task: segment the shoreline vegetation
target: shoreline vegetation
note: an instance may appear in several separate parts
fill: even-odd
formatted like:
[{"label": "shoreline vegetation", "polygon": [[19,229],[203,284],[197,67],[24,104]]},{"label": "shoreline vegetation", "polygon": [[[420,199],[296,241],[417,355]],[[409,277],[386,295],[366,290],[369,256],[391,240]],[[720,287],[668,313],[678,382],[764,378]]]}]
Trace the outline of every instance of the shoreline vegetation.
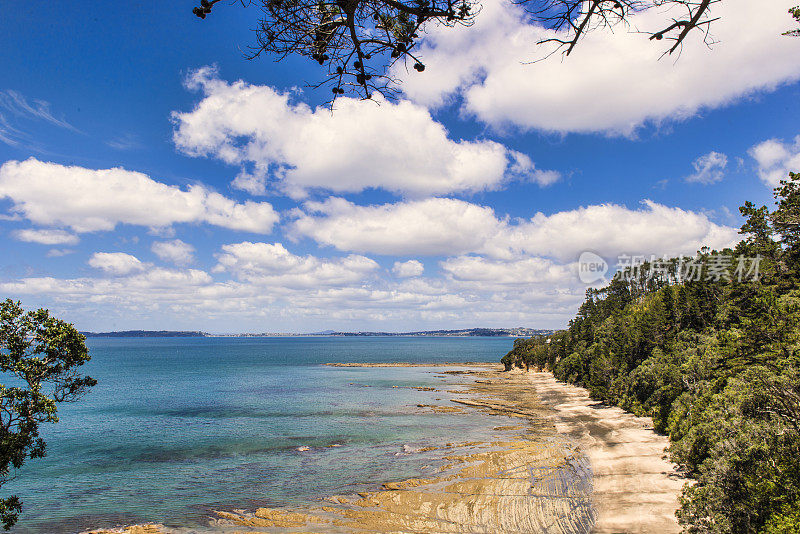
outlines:
[{"label": "shoreline vegetation", "polygon": [[[266,532],[545,532],[557,533],[614,532],[671,534],[680,530],[674,516],[682,480],[664,458],[665,438],[654,433],[650,419],[636,417],[617,408],[599,406],[584,389],[557,382],[551,374],[543,372],[504,371],[501,365],[489,363],[415,364],[346,364],[327,364],[344,367],[430,367],[440,373],[463,376],[465,390],[447,391],[458,395],[446,406],[416,406],[423,413],[447,413],[454,417],[470,409],[485,413],[495,435],[491,442],[452,442],[441,448],[444,466],[427,468],[423,477],[385,483],[378,489],[356,495],[328,496],[317,505],[299,508],[259,508],[254,511],[237,510],[217,511],[209,526],[209,531]],[[116,529],[91,530],[90,534],[155,534],[181,532],[161,525],[139,525]]]},{"label": "shoreline vegetation", "polygon": [[518,367],[550,370],[560,380],[586,388],[595,400],[653,418],[655,429],[669,437],[669,456],[692,481],[684,485],[677,517],[688,534],[795,534],[800,531],[800,174],[793,173],[774,190],[776,209],[747,202],[739,210],[746,220],[739,233],[744,237],[734,248],[715,251],[704,248],[694,257],[655,258],[630,265],[618,272],[604,288],[587,290],[586,298],[568,328],[550,335],[515,340],[514,348],[502,360],[506,369]]}]

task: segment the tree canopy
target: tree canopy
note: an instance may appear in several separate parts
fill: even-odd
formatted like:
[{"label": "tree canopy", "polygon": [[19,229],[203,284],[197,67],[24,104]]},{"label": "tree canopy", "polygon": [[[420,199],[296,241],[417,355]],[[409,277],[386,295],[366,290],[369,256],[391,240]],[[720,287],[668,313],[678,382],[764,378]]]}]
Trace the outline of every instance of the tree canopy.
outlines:
[{"label": "tree canopy", "polygon": [[[21,468],[26,460],[44,457],[47,443],[39,435],[39,424],[58,422],[57,407],[58,403],[75,401],[97,382],[93,379],[80,374],[78,368],[90,359],[84,337],[70,324],[52,317],[46,309],[25,312],[20,303],[8,299],[0,304],[0,370],[3,382],[0,386],[0,486],[12,480],[17,469]],[[7,530],[15,523],[22,508],[22,502],[17,495],[0,499],[0,519]]]},{"label": "tree canopy", "polygon": [[[318,63],[323,69],[320,81],[314,87],[329,86],[334,98],[348,93],[369,99],[376,92],[392,98],[397,92],[397,81],[391,77],[391,66],[400,61],[420,72],[425,70],[424,58],[418,54],[424,30],[432,26],[470,26],[481,11],[479,0],[240,0],[243,7],[254,6],[261,12],[255,28],[256,42],[251,48],[250,59],[266,54],[278,60],[295,55],[304,56]],[[556,31],[554,35],[530,46],[551,44],[550,53],[561,51],[568,56],[588,33],[598,29],[628,25],[633,15],[647,9],[664,8],[663,23],[657,27],[641,30],[652,41],[667,43],[663,53],[672,54],[678,51],[692,32],[701,32],[709,43],[710,27],[717,19],[713,12],[714,6],[725,0],[514,0],[529,13],[531,22]],[[220,0],[202,0],[192,11],[203,20],[215,11]],[[789,12],[800,22],[800,9]],[[787,35],[797,35],[799,30],[788,30]]]}]

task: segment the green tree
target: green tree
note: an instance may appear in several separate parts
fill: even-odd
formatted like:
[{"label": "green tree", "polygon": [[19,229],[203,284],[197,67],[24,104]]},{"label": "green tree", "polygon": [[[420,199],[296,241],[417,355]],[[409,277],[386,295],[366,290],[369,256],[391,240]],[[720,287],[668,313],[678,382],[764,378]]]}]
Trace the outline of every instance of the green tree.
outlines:
[{"label": "green tree", "polygon": [[738,209],[742,216],[746,217],[746,221],[741,228],[739,233],[744,235],[745,239],[738,246],[740,252],[755,255],[760,255],[774,260],[778,252],[779,248],[777,243],[774,239],[774,233],[770,221],[770,215],[767,206],[762,206],[757,208],[752,202],[748,201]]},{"label": "green tree", "polygon": [[780,235],[780,242],[784,246],[790,268],[795,272],[800,268],[800,173],[789,173],[789,179],[780,181],[780,185],[775,190],[777,209],[770,215],[776,233]]},{"label": "green tree", "polygon": [[[8,299],[0,304],[0,369],[3,379],[0,389],[0,486],[13,479],[16,470],[22,467],[26,460],[43,457],[46,451],[46,444],[39,434],[40,423],[57,423],[57,404],[75,401],[97,382],[93,378],[79,374],[78,368],[90,359],[84,337],[70,324],[52,317],[46,309],[25,312],[20,303]],[[17,495],[0,499],[0,519],[7,530],[15,523],[22,508],[22,502]]]}]

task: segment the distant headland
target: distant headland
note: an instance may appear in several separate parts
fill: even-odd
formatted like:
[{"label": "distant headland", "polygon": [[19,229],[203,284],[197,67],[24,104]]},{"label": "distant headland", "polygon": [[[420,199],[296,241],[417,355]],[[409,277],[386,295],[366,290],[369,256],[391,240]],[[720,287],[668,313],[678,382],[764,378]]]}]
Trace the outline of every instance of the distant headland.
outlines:
[{"label": "distant headland", "polygon": [[214,334],[201,331],[170,331],[132,330],[105,332],[80,332],[88,338],[118,338],[125,337],[148,338],[185,337],[368,337],[391,336],[420,337],[530,337],[536,335],[546,335],[552,333],[552,330],[535,329],[522,327],[514,328],[478,328],[447,330],[439,330],[404,332],[373,332],[369,331],[349,332],[342,332],[329,330],[307,333],[272,333],[266,332],[260,333]]},{"label": "distant headland", "polygon": [[100,332],[87,332],[85,331],[79,332],[88,338],[106,338],[129,337],[154,338],[165,337],[210,337],[211,334],[199,331],[160,331],[138,330],[128,330],[124,331]]}]

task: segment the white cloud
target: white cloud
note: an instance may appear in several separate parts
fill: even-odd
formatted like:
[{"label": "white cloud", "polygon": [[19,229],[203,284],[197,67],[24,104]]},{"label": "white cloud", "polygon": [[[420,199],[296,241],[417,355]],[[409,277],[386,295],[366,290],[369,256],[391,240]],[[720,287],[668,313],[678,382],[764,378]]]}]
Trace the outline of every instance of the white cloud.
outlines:
[{"label": "white cloud", "polygon": [[402,262],[398,261],[393,264],[392,272],[398,277],[403,278],[416,277],[422,275],[424,271],[424,266],[419,260],[409,260],[408,261]]},{"label": "white cloud", "polygon": [[215,271],[229,271],[241,280],[253,283],[296,288],[297,287],[313,288],[323,286],[342,286],[357,283],[378,269],[378,263],[364,256],[352,255],[342,258],[325,259],[309,255],[299,256],[291,253],[280,243],[271,244],[265,243],[241,242],[243,243],[223,245]]},{"label": "white cloud", "polygon": [[0,292],[15,296],[35,295],[46,298],[53,309],[68,310],[69,320],[85,325],[90,322],[95,330],[119,329],[122,323],[125,327],[160,328],[166,320],[183,328],[216,331],[313,331],[322,325],[344,330],[360,330],[367,328],[392,331],[415,330],[427,328],[524,325],[544,327],[562,326],[572,316],[583,295],[583,288],[574,291],[560,287],[544,287],[531,291],[524,286],[508,287],[503,291],[484,291],[446,282],[413,278],[381,288],[360,283],[341,287],[288,287],[241,282],[214,282],[205,272],[156,269],[152,269],[125,277],[60,279],[51,277],[25,278],[10,282],[0,282]]},{"label": "white cloud", "polygon": [[195,249],[192,245],[186,243],[179,239],[169,241],[154,242],[150,249],[161,259],[179,265],[187,265],[193,262]]},{"label": "white cloud", "polygon": [[105,253],[99,252],[93,254],[90,258],[88,262],[90,266],[101,270],[109,274],[122,276],[145,270],[146,266],[139,259],[132,255],[125,253]]},{"label": "white cloud", "polygon": [[507,179],[521,179],[547,185],[560,178],[557,172],[537,170],[530,158],[491,140],[468,141],[451,139],[443,125],[435,121],[424,107],[405,101],[393,103],[379,99],[375,102],[346,98],[338,99],[334,113],[325,106],[313,109],[305,104],[292,102],[289,93],[279,93],[270,87],[253,85],[240,81],[229,83],[218,79],[215,70],[207,67],[195,72],[188,80],[189,87],[202,89],[204,98],[191,112],[172,114],[176,126],[174,140],[179,149],[190,155],[214,157],[243,169],[232,185],[254,194],[264,194],[271,180],[275,188],[297,198],[302,197],[311,189],[323,189],[338,192],[358,192],[372,187],[413,196],[426,196],[460,191],[471,192],[497,188]]},{"label": "white cloud", "polygon": [[139,140],[137,136],[130,133],[126,133],[113,139],[106,141],[106,145],[117,150],[134,150],[143,148],[142,144]]},{"label": "white cloud", "polygon": [[21,241],[37,243],[47,245],[58,245],[56,244],[72,245],[76,244],[80,241],[78,236],[67,231],[55,229],[23,229],[12,232],[12,236]]},{"label": "white cloud", "polygon": [[333,246],[341,250],[392,255],[446,255],[466,253],[483,249],[487,243],[501,231],[503,224],[496,218],[492,209],[460,200],[437,198],[372,206],[360,206],[340,198],[331,198],[323,202],[306,202],[305,212],[291,225],[295,233],[311,237],[319,243]]},{"label": "white cloud", "polygon": [[76,232],[112,230],[119,224],[130,224],[161,228],[177,223],[206,223],[231,229],[268,234],[280,217],[270,204],[251,202],[239,203],[198,185],[189,186],[188,190],[158,182],[141,173],[117,168],[96,170],[44,162],[31,158],[23,162],[10,161],[0,166],[0,198],[10,198],[13,203],[12,212],[20,214],[35,224],[68,226]]},{"label": "white cloud", "polygon": [[25,136],[21,131],[14,127],[4,115],[0,112],[0,141],[10,146],[16,147],[20,145],[20,138]]},{"label": "white cloud", "polygon": [[591,248],[612,260],[617,253],[691,253],[704,244],[719,247],[738,238],[735,229],[712,224],[705,215],[646,202],[636,211],[615,205],[592,206],[548,215],[539,213],[528,219],[511,219],[497,215],[489,208],[458,200],[440,199],[401,202],[384,206],[357,206],[339,198],[322,203],[308,203],[296,222],[309,218],[305,230],[318,230],[323,243],[345,249],[410,254],[417,248],[442,257],[439,273],[426,273],[418,260],[396,261],[390,274],[371,259],[357,254],[329,257],[295,254],[279,243],[242,242],[222,246],[212,275],[197,269],[162,269],[124,252],[94,254],[88,263],[110,276],[74,278],[34,277],[0,283],[0,292],[18,299],[30,294],[46,300],[49,307],[68,311],[70,320],[90,322],[96,329],[135,328],[158,328],[165,320],[179,328],[219,331],[311,331],[329,328],[344,330],[414,330],[441,327],[508,326],[560,327],[573,317],[586,288],[577,275],[575,260],[580,251]]},{"label": "white cloud", "polygon": [[[454,258],[442,264],[445,276],[398,278],[388,276],[372,261],[362,257],[326,258],[293,255],[277,244],[241,243],[226,247],[218,257],[227,264],[216,269],[220,275],[231,271],[236,279],[220,282],[201,270],[160,269],[150,264],[143,264],[144,269],[126,275],[59,279],[52,277],[25,278],[0,283],[0,292],[29,301],[45,298],[49,306],[85,329],[104,330],[124,328],[162,328],[165,321],[177,328],[223,331],[312,331],[321,329],[405,331],[434,328],[523,325],[545,328],[563,326],[582,300],[585,287],[577,283],[577,275],[551,261],[537,258],[505,261],[485,258]],[[543,277],[538,283],[527,270],[531,268]]]},{"label": "white cloud", "polygon": [[[127,321],[137,314],[151,316],[167,306],[176,306],[171,311],[188,313],[193,307],[202,302],[210,312],[215,308],[221,310],[237,303],[226,303],[223,298],[240,296],[237,287],[226,284],[215,284],[207,273],[195,269],[183,270],[156,268],[142,262],[141,269],[134,268],[125,275],[115,271],[108,271],[118,276],[107,278],[83,278],[61,279],[53,277],[24,278],[11,282],[0,283],[0,290],[15,295],[45,295],[55,302],[67,304],[71,311],[85,310],[92,314],[100,314],[120,320]],[[256,295],[250,295],[254,303],[266,300]],[[113,260],[102,264],[112,265]],[[124,259],[119,264],[124,267]]]},{"label": "white cloud", "polygon": [[695,172],[686,178],[686,182],[699,183],[707,185],[722,181],[728,162],[727,156],[722,153],[712,151],[699,157],[692,164],[694,168]]},{"label": "white cloud", "polygon": [[562,176],[558,171],[550,170],[542,170],[536,169],[531,176],[531,181],[532,181],[544,187],[555,183],[561,180]]},{"label": "white cloud", "polygon": [[702,246],[720,249],[739,242],[738,229],[713,223],[705,214],[662,205],[646,199],[639,209],[633,210],[623,206],[612,204],[594,205],[547,215],[538,213],[527,222],[510,227],[508,240],[511,248],[531,254],[548,256],[566,260],[575,260],[581,252],[590,250],[609,258],[624,254],[651,254],[664,255],[693,254]]},{"label": "white cloud", "polygon": [[333,198],[321,203],[308,202],[292,226],[293,233],[310,237],[322,245],[329,245],[345,251],[391,255],[415,255],[448,256],[476,253],[498,258],[513,259],[521,254],[552,257],[565,261],[575,260],[582,251],[591,250],[607,257],[614,257],[620,254],[692,254],[705,245],[718,249],[738,242],[738,232],[734,228],[715,224],[704,214],[665,206],[648,200],[637,210],[611,204],[589,206],[548,215],[538,213],[528,220],[511,220],[497,217],[491,208],[453,199],[438,198],[373,206],[358,206],[343,199]]},{"label": "white cloud", "polygon": [[566,284],[578,286],[579,282],[574,265],[562,265],[548,259],[539,257],[529,257],[507,261],[491,259],[479,256],[462,256],[448,259],[441,263],[444,271],[452,280],[463,283],[474,283],[485,289],[507,286],[519,286]]},{"label": "white cloud", "polygon": [[629,135],[646,121],[680,120],[695,115],[700,109],[721,107],[738,98],[760,90],[769,90],[800,77],[800,64],[795,59],[800,51],[800,41],[780,35],[792,22],[786,13],[796,0],[777,0],[766,4],[749,0],[727,0],[712,5],[712,17],[722,17],[713,23],[711,32],[718,42],[709,48],[702,41],[701,31],[690,36],[679,56],[662,57],[665,41],[657,43],[638,31],[658,31],[676,14],[657,7],[631,17],[630,31],[619,25],[612,31],[600,30],[590,32],[567,59],[556,54],[541,62],[546,50],[535,43],[555,33],[529,24],[523,7],[503,0],[486,0],[474,26],[467,28],[431,28],[419,53],[428,67],[424,73],[395,71],[404,81],[403,90],[413,101],[436,107],[461,93],[464,111],[495,127],[512,124],[522,128],[559,132],[605,132]]},{"label": "white cloud", "polygon": [[764,183],[772,188],[778,187],[780,181],[788,178],[788,172],[800,172],[800,134],[791,142],[783,142],[777,139],[769,139],[751,148],[748,153],[757,161],[759,176]]},{"label": "white cloud", "polygon": [[176,288],[180,289],[183,288],[191,291],[191,288],[198,288],[207,287],[213,284],[213,279],[209,274],[203,271],[195,269],[190,269],[184,270],[176,269],[154,268],[148,265],[145,271],[141,274],[129,277],[126,280],[129,287],[135,288],[149,293],[167,290],[172,291]]},{"label": "white cloud", "polygon": [[546,327],[559,326],[572,316],[585,291],[569,266],[560,266],[548,259],[528,258],[507,261],[478,257],[453,258],[441,263],[444,276],[424,277],[421,263],[413,260],[402,263],[396,271],[416,271],[409,277],[390,276],[368,257],[353,255],[329,258],[293,254],[280,244],[242,242],[223,246],[214,272],[221,277],[231,273],[233,280],[220,280],[201,270],[159,268],[124,252],[94,254],[89,263],[110,276],[73,278],[31,277],[0,283],[0,292],[18,298],[41,297],[55,310],[67,310],[69,320],[97,325],[87,329],[151,328],[160,328],[165,320],[179,328],[219,331],[306,331],[329,327],[341,329],[414,330],[439,327],[524,325]]},{"label": "white cloud", "polygon": [[61,257],[71,254],[76,251],[72,249],[53,249],[49,250],[46,255],[48,258]]}]

